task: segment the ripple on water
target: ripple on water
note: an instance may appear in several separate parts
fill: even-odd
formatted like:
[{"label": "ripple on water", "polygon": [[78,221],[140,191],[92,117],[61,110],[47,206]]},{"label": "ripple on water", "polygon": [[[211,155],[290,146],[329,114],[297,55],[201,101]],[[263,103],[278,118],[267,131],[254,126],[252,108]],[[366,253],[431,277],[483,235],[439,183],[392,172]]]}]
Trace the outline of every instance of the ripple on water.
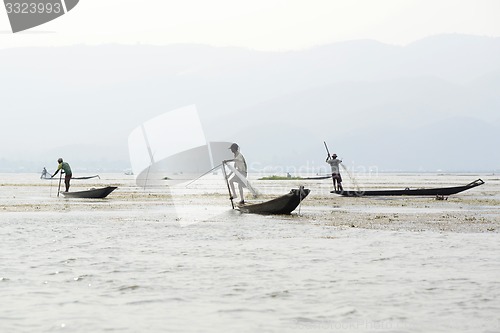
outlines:
[{"label": "ripple on water", "polygon": [[[310,210],[304,202],[303,216],[281,217],[264,217],[226,213],[204,222],[182,226],[156,203],[152,208],[145,200],[137,210],[133,207],[137,202],[121,199],[117,210],[99,207],[88,213],[82,206],[68,202],[63,212],[60,200],[52,200],[45,212],[1,214],[0,245],[0,300],[9,306],[0,307],[0,332],[65,330],[73,333],[107,331],[139,332],[168,330],[182,332],[197,331],[210,332],[231,331],[254,332],[322,331],[329,332],[497,332],[499,327],[498,316],[500,309],[500,264],[498,257],[500,246],[497,233],[466,233],[391,231],[348,228],[350,215],[359,213],[354,206],[351,211],[347,201],[339,198],[334,201],[346,214],[328,208],[328,215],[321,215],[325,207]],[[461,220],[459,214],[447,210],[451,223],[480,223]],[[398,214],[413,213],[411,208],[396,209]],[[346,225],[329,225],[333,217]],[[374,214],[388,215],[382,210]]]}]

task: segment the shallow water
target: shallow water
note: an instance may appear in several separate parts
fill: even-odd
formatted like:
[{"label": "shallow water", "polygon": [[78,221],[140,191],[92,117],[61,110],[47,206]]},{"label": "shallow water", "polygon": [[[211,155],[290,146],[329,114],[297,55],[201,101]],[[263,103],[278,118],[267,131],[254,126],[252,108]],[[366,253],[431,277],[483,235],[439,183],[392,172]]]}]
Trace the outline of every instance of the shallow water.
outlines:
[{"label": "shallow water", "polygon": [[[300,213],[289,216],[264,216],[244,214],[231,210],[222,185],[219,197],[216,186],[205,186],[206,200],[190,196],[201,188],[191,190],[175,204],[161,191],[149,192],[134,188],[128,180],[104,179],[102,183],[121,183],[119,190],[104,201],[58,199],[53,187],[49,197],[48,187],[35,181],[22,182],[20,175],[13,175],[0,190],[1,209],[0,250],[0,332],[97,332],[108,331],[131,332],[213,332],[230,331],[253,332],[500,332],[500,292],[500,245],[498,232],[451,232],[371,229],[332,225],[320,212],[322,205],[310,206],[305,200]],[[353,211],[362,206],[359,202],[349,206],[346,201],[336,201],[330,207],[336,217],[335,207]],[[389,209],[395,203],[380,200],[382,207]],[[379,216],[368,207],[365,216]],[[445,205],[441,202],[430,203],[426,201],[424,205]],[[458,205],[469,199],[459,198]]]}]

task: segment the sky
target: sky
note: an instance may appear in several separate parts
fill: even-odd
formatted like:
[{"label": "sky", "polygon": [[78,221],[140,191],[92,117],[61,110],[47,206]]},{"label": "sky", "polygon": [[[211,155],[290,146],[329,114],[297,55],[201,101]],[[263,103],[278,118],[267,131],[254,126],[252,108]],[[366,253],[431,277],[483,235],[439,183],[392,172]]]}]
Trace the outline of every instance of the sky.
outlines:
[{"label": "sky", "polygon": [[[108,44],[147,45],[196,44],[226,47],[239,47],[262,51],[280,51],[301,50],[338,42],[356,40],[374,40],[387,44],[403,46],[434,35],[449,34],[460,34],[491,37],[500,37],[500,0],[494,0],[262,0],[243,1],[239,0],[80,0],[77,6],[66,14],[50,22],[19,33],[12,33],[6,10],[0,8],[0,49],[31,47],[51,47],[81,45],[90,46]],[[26,149],[33,136],[40,135],[40,125],[31,120],[39,117],[37,109],[31,107],[30,100],[15,100],[17,93],[23,94],[10,86],[12,95],[0,102],[2,135],[11,139],[11,144],[0,144],[0,159],[22,153],[30,154]],[[19,106],[26,114],[9,111],[9,101]],[[50,122],[43,129],[44,133],[59,134]],[[36,59],[36,51],[29,50],[34,62],[28,65],[44,68]],[[0,71],[0,86],[12,84],[7,74],[2,79]],[[78,128],[70,137],[86,136],[87,132]],[[35,92],[51,91],[52,87],[48,83]],[[76,139],[68,140],[68,144],[82,144]],[[29,81],[36,81],[41,78],[33,77]],[[16,77],[17,82],[26,78]],[[100,92],[97,86],[94,94]],[[163,105],[156,105],[159,110]],[[42,106],[49,108],[49,104]]]},{"label": "sky", "polygon": [[359,39],[372,39],[389,44],[404,45],[435,34],[452,33],[479,35],[494,37],[500,36],[500,0],[342,0],[209,0],[139,0],[80,0],[79,4],[64,16],[42,25],[20,33],[12,34],[5,9],[0,11],[0,48],[32,46],[52,46],[82,44],[97,45],[110,43],[167,45],[174,43],[193,43],[217,46],[234,46],[267,51],[279,51],[303,49],[340,41]]}]

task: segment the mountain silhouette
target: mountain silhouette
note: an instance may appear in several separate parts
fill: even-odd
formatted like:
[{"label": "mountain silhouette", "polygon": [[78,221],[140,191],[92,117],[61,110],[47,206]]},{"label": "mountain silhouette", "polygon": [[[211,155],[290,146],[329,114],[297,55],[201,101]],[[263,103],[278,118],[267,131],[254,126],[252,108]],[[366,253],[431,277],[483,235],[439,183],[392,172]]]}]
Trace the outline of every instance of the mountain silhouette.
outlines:
[{"label": "mountain silhouette", "polygon": [[[207,141],[238,142],[253,169],[268,168],[326,167],[323,140],[350,166],[383,170],[417,171],[454,170],[500,170],[500,156],[495,146],[500,140],[500,98],[500,39],[465,35],[440,35],[421,40],[405,46],[397,46],[366,40],[337,43],[299,51],[279,52],[262,52],[238,48],[226,48],[197,45],[114,45],[0,49],[0,85],[5,116],[0,124],[0,133],[7,144],[2,146],[0,156],[9,160],[39,160],[41,165],[50,165],[55,156],[78,161],[82,168],[116,168],[118,161],[128,169],[127,138],[131,131],[140,124],[167,111],[193,104],[197,106]],[[33,57],[45,66],[32,64]]]}]

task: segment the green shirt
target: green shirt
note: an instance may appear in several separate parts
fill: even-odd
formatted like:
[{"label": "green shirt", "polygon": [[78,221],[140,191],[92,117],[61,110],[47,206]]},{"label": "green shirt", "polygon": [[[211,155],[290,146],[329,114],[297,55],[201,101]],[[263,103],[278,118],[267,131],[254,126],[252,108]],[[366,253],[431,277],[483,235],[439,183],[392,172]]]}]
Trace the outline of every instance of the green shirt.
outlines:
[{"label": "green shirt", "polygon": [[61,163],[60,163],[57,170],[63,169],[61,170],[63,170],[65,174],[71,175],[72,173],[70,166],[67,162],[63,162]]}]

